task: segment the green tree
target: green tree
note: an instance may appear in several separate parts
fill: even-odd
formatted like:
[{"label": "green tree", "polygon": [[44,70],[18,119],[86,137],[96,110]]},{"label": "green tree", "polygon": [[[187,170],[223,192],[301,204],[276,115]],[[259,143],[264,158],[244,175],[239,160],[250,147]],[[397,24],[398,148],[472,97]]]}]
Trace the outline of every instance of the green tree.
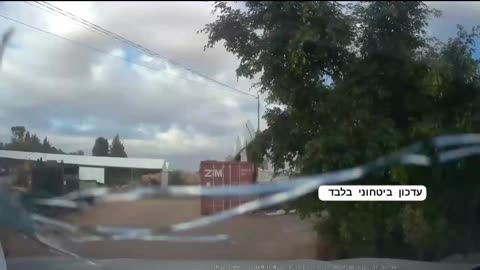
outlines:
[{"label": "green tree", "polygon": [[[478,35],[477,27],[470,32],[460,27],[457,35],[444,44],[427,35],[426,28],[430,19],[441,14],[421,2],[362,2],[345,6],[336,2],[246,2],[243,10],[234,8],[227,2],[215,2],[214,10],[218,15],[217,20],[207,25],[202,31],[208,35],[207,49],[221,40],[227,50],[240,58],[237,75],[249,78],[259,75],[258,89],[267,96],[267,102],[273,105],[264,116],[269,128],[259,134],[248,148],[250,160],[260,163],[264,155],[271,161],[277,171],[287,164],[302,174],[314,174],[354,166],[381,156],[413,142],[441,134],[465,132],[479,132],[479,106],[480,80],[478,62],[474,57],[474,42]],[[321,236],[342,256],[412,257],[426,259],[439,258],[455,252],[479,248],[480,233],[473,229],[480,224],[480,205],[474,194],[480,192],[479,176],[474,167],[476,159],[472,158],[461,162],[427,169],[396,167],[378,171],[361,180],[359,184],[425,184],[429,190],[428,200],[422,203],[319,202],[315,193],[298,200],[296,204],[302,217],[319,216],[326,209],[330,216],[315,226]]]},{"label": "green tree", "polygon": [[95,156],[108,156],[109,154],[109,144],[107,139],[103,137],[98,137],[96,140],[94,145],[92,149],[92,155]]},{"label": "green tree", "polygon": [[84,151],[82,150],[77,150],[77,151],[69,153],[71,155],[84,155]]},{"label": "green tree", "polygon": [[185,183],[185,178],[181,170],[173,170],[169,172],[168,173],[168,179],[169,185],[184,185]]},{"label": "green tree", "polygon": [[[122,185],[126,183],[126,178],[125,176],[131,173],[129,169],[117,168],[107,168],[106,173],[106,184],[115,186]],[[109,156],[116,157],[127,157],[124,146],[121,141],[118,134],[113,138],[110,148]]]},{"label": "green tree", "polygon": [[25,127],[21,126],[13,126],[15,127],[11,127],[11,133],[12,133],[10,145],[9,143],[6,148],[9,150],[21,151],[25,151],[25,139],[26,131]]},{"label": "green tree", "polygon": [[110,149],[110,156],[115,157],[127,157],[124,146],[120,140],[119,135],[117,134],[112,141]]},{"label": "green tree", "polygon": [[21,126],[15,126],[11,128],[12,136],[12,141],[11,139],[12,144],[17,143],[22,143],[24,140],[25,133],[26,131],[25,127]]},{"label": "green tree", "polygon": [[33,134],[31,138],[32,145],[32,149],[30,149],[34,152],[42,152],[42,142],[41,144],[40,140],[36,134]]},{"label": "green tree", "polygon": [[37,135],[32,132],[28,131],[25,127],[21,126],[15,126],[11,128],[12,135],[11,142],[5,145],[5,148],[9,150],[25,151],[30,152],[55,153],[63,153],[62,149],[56,149],[55,147],[51,146],[46,136],[42,144]]},{"label": "green tree", "polygon": [[47,137],[45,137],[42,144],[43,151],[46,151],[51,148],[51,146],[49,141]]}]

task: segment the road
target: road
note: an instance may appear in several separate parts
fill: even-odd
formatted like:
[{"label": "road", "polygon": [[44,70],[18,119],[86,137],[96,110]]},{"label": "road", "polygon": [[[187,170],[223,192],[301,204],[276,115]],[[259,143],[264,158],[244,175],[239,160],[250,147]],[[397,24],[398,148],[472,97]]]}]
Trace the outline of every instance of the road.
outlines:
[{"label": "road", "polygon": [[[87,243],[70,247],[83,256],[96,259],[119,258],[134,258],[180,260],[213,259],[238,260],[251,259],[277,260],[298,259],[317,259],[316,235],[308,222],[302,221],[294,214],[278,216],[266,216],[262,214],[251,214],[242,216],[204,228],[189,232],[191,234],[227,234],[231,236],[230,241],[218,243],[198,244],[134,241],[104,241]],[[147,200],[131,203],[113,203],[101,205],[87,212],[66,217],[69,221],[78,224],[91,224],[124,225],[150,227],[155,227],[184,221],[200,216],[200,206],[198,200]],[[46,250],[26,239],[11,233],[4,247],[7,249],[9,257],[42,256],[49,254]]]}]

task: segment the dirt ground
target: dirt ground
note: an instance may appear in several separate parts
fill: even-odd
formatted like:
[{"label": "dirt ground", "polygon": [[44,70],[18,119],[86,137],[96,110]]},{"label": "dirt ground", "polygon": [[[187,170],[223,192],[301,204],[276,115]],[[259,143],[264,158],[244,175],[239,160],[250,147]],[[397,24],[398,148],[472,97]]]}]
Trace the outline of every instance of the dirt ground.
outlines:
[{"label": "dirt ground", "polygon": [[[302,221],[294,214],[275,216],[266,216],[262,214],[251,214],[242,216],[204,228],[189,232],[189,234],[227,234],[231,237],[228,241],[217,243],[199,243],[195,244],[134,241],[104,241],[81,244],[74,248],[76,252],[86,257],[101,259],[106,258],[134,258],[179,260],[184,259],[223,259],[227,260],[240,259],[268,259],[275,260],[298,259],[313,259],[317,258],[316,241],[316,235],[308,222]],[[149,227],[155,227],[189,220],[200,216],[200,204],[198,200],[150,200],[131,203],[111,203],[102,205],[81,214],[77,214],[66,217],[70,221],[79,224],[131,225]],[[12,233],[2,244],[7,251],[9,257],[32,256],[39,256],[50,255],[48,251],[29,240]]]}]

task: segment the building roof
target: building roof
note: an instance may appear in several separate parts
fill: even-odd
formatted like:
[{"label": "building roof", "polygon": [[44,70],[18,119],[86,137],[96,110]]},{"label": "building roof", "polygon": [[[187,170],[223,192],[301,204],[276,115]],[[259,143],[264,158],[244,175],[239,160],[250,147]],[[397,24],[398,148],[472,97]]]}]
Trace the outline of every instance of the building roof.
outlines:
[{"label": "building roof", "polygon": [[81,155],[51,154],[35,152],[12,151],[6,150],[0,150],[0,158],[4,158],[22,160],[28,160],[35,161],[41,159],[44,161],[50,160],[54,160],[58,162],[62,162],[65,164],[71,164],[94,167],[108,167],[127,168],[150,169],[168,169],[169,163],[163,159],[141,158],[131,158],[109,157],[87,156]]}]

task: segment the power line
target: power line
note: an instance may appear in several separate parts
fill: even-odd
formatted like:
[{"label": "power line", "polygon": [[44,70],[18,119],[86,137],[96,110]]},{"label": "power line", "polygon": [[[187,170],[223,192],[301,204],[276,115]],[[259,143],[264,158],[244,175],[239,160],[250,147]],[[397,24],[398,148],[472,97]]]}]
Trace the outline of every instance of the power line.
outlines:
[{"label": "power line", "polygon": [[[2,18],[21,25],[38,31],[60,39],[62,39],[69,42],[82,47],[89,49],[98,53],[107,55],[109,56],[118,58],[126,62],[144,67],[151,70],[158,71],[162,71],[161,69],[152,67],[144,64],[137,61],[134,61],[122,56],[113,54],[99,49],[91,46],[87,44],[55,34],[53,33],[34,26],[28,24],[11,18],[4,15],[0,14],[0,18]],[[246,95],[249,93],[241,92]],[[254,97],[256,96],[250,95]]]},{"label": "power line", "polygon": [[[127,44],[140,50],[148,55],[158,58],[170,64],[178,67],[207,80],[236,92],[253,97],[257,99],[259,97],[244,91],[240,90],[210,77],[185,66],[148,49],[141,45],[125,38],[106,29],[100,26],[85,20],[84,19],[62,9],[43,1],[34,1],[36,5],[31,3],[27,2],[26,3],[32,6],[52,14],[59,16],[61,15],[75,21],[80,24],[84,27],[92,31],[106,35]],[[45,8],[41,8],[41,6]]]},{"label": "power line", "polygon": [[0,18],[2,18],[16,23],[30,28],[44,33],[64,40],[89,49],[97,52],[98,53],[105,54],[110,56],[119,58],[125,61],[130,63],[139,65],[152,70],[161,70],[148,66],[144,65],[140,63],[133,61],[130,60],[124,57],[107,52],[77,41],[58,35],[42,29],[33,26],[17,20],[8,17],[4,15],[0,14]]},{"label": "power line", "polygon": [[35,3],[55,12],[54,14],[58,16],[60,14],[73,20],[79,23],[83,26],[90,30],[94,30],[95,32],[99,32],[103,34],[114,38],[120,41],[128,44],[146,53],[151,56],[158,58],[162,60],[203,78],[207,80],[220,85],[234,91],[257,98],[258,97],[249,93],[235,88],[231,86],[219,81],[214,79],[174,61],[148,49],[141,45],[125,38],[106,29],[100,26],[90,22],[76,15],[64,10],[44,1],[35,1]]}]

